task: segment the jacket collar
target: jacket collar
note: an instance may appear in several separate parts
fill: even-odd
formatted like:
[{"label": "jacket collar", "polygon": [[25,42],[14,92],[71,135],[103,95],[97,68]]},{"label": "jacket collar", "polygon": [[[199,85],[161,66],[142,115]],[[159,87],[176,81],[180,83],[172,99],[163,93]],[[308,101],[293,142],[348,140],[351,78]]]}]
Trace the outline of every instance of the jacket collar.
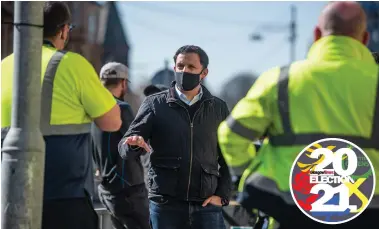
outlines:
[{"label": "jacket collar", "polygon": [[122,98],[116,97],[114,94],[113,96],[116,100],[124,102],[124,99]]},{"label": "jacket collar", "polygon": [[[175,89],[176,81],[173,81],[171,84],[169,90],[168,88],[167,100],[166,98],[167,103],[176,102],[179,100],[178,96]],[[200,101],[206,100],[209,99],[213,99],[213,96],[204,85],[201,85],[203,92],[203,93],[202,97]]]},{"label": "jacket collar", "polygon": [[44,46],[55,48],[54,44],[50,41],[48,40],[43,40],[43,45],[46,45]]},{"label": "jacket collar", "polygon": [[332,36],[327,36],[320,39],[313,44],[308,53],[308,59],[315,60],[341,60],[345,59],[356,60],[361,60],[376,63],[369,49],[360,42],[352,38],[345,36],[334,36],[330,35]]}]

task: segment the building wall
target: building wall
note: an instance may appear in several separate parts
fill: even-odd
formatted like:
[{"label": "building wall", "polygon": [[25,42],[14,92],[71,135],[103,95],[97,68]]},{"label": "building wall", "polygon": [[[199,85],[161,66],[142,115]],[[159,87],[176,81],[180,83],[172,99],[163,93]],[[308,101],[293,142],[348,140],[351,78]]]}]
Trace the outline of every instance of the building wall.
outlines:
[{"label": "building wall", "polygon": [[[129,47],[126,35],[122,28],[122,22],[117,10],[116,2],[108,2],[102,5],[94,1],[66,1],[69,7],[72,15],[72,22],[76,27],[70,34],[69,42],[66,49],[80,54],[86,58],[94,67],[98,74],[106,61],[117,61],[128,65]],[[1,60],[13,52],[13,25],[1,25]],[[4,2],[1,3],[1,18],[2,22],[13,22],[14,2],[10,1]],[[131,92],[125,98],[131,105],[134,112],[136,113],[141,102],[139,96]]]},{"label": "building wall", "polygon": [[[2,24],[1,27],[1,59],[3,59],[7,56],[11,54],[13,51],[13,25],[6,24]],[[4,22],[13,22],[13,2],[1,2],[1,21]]]},{"label": "building wall", "polygon": [[107,2],[106,7],[108,11],[108,15],[106,23],[106,27],[105,31],[103,45],[104,49],[103,64],[112,61],[116,61],[124,64],[129,67],[129,59],[128,61],[129,53],[129,46],[127,37],[123,28],[123,24],[120,16],[115,2]]},{"label": "building wall", "polygon": [[102,64],[101,59],[103,52],[102,44],[98,42],[97,38],[99,31],[100,13],[103,7],[95,2],[88,1],[86,2],[73,1],[71,2],[66,2],[71,10],[72,16],[72,23],[76,26],[73,30],[70,35],[70,40],[67,47],[68,50],[79,53],[85,57],[88,61],[92,63],[97,72],[99,72],[101,68]]},{"label": "building wall", "polygon": [[[75,1],[77,2],[67,2],[72,14],[72,23],[76,25],[75,29],[71,32],[67,50],[79,53],[92,63],[97,71],[98,73],[102,65],[101,59],[102,61],[103,48],[101,43],[97,41],[99,24],[100,23],[99,16],[103,7],[95,2],[88,1],[84,2]],[[1,25],[1,60],[13,52],[13,25]],[[9,22],[13,22],[14,2],[10,1],[1,3],[2,13],[2,21]]]}]

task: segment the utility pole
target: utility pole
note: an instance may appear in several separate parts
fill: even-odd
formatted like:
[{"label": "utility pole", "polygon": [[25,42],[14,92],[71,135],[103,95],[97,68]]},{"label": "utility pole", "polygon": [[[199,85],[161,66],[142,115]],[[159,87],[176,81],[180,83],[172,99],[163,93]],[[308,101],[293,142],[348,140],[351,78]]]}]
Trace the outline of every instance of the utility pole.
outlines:
[{"label": "utility pole", "polygon": [[277,24],[265,24],[261,26],[261,28],[262,32],[256,32],[252,34],[251,33],[250,39],[254,41],[260,41],[264,39],[264,37],[262,34],[263,31],[268,32],[289,32],[290,35],[289,38],[290,49],[289,54],[289,59],[290,63],[294,62],[296,58],[296,52],[297,32],[296,34],[297,26],[297,10],[295,5],[291,5],[290,10],[291,17],[290,19],[290,23],[284,25],[279,23]]},{"label": "utility pole", "polygon": [[297,14],[297,10],[295,6],[293,5],[291,5],[291,12],[290,31],[290,63],[294,62],[296,58],[296,47],[297,33],[296,35],[297,24],[296,20]]},{"label": "utility pole", "polygon": [[14,1],[14,64],[12,114],[11,126],[4,141],[2,151],[2,207],[2,220],[1,227],[5,229],[40,229],[42,217],[45,150],[45,144],[40,131],[41,83],[41,60],[42,42],[43,8],[44,2],[40,1]]}]

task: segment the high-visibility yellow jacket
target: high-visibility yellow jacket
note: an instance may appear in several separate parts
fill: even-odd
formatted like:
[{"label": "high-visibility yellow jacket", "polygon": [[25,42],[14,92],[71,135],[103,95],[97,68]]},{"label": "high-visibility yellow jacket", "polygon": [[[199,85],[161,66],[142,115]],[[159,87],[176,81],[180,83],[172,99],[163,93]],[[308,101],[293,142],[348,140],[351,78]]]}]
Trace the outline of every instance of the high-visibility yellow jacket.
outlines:
[{"label": "high-visibility yellow jacket", "polygon": [[[342,36],[327,36],[314,43],[310,50],[306,60],[296,62],[287,67],[274,68],[262,74],[255,83],[247,94],[235,107],[226,121],[221,123],[218,132],[220,146],[228,165],[236,169],[250,163],[241,180],[240,191],[247,177],[249,183],[273,194],[279,195],[289,204],[294,203],[290,194],[289,179],[291,167],[298,154],[308,145],[315,141],[329,137],[335,137],[345,139],[354,143],[364,150],[369,157],[376,171],[376,180],[379,181],[379,68],[369,50],[361,43],[351,38]],[[268,136],[257,154],[250,143],[268,132]],[[376,182],[375,195],[369,207],[379,207],[379,182]]]},{"label": "high-visibility yellow jacket", "polygon": [[[90,153],[90,129],[92,120],[108,112],[116,103],[111,93],[102,85],[94,68],[85,58],[76,53],[60,51],[46,43],[42,48],[41,67],[41,129],[46,145],[44,191],[44,199],[56,199],[86,197],[86,191],[90,193],[93,191],[92,164],[92,157]],[[12,94],[14,89],[13,85],[14,55],[12,54],[1,61],[1,120],[2,134],[6,134],[11,124],[11,112],[13,100]]]}]

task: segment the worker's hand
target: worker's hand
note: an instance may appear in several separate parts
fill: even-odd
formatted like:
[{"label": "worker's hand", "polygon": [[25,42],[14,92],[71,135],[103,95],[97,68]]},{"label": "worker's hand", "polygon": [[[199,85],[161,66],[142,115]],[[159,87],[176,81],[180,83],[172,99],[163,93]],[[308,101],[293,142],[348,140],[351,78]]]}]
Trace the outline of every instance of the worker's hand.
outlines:
[{"label": "worker's hand", "polygon": [[210,197],[203,202],[202,206],[204,207],[208,205],[209,204],[211,204],[217,206],[222,207],[222,202],[220,197],[218,196],[212,196]]},{"label": "worker's hand", "polygon": [[131,137],[127,137],[124,143],[132,146],[137,146],[143,148],[146,152],[151,153],[150,147],[148,145],[144,140],[143,137],[139,136],[129,136]]}]

